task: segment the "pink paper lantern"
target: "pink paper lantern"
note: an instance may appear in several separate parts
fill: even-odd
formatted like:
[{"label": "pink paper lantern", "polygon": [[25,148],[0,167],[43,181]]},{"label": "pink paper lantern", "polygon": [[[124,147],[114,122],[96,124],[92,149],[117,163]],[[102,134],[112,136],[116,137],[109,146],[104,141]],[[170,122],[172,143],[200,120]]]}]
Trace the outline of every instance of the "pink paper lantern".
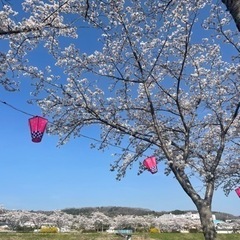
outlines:
[{"label": "pink paper lantern", "polygon": [[36,143],[41,142],[43,135],[47,125],[48,120],[44,118],[37,116],[34,117],[29,119],[29,124],[31,133],[32,141]]},{"label": "pink paper lantern", "polygon": [[143,162],[143,164],[147,169],[149,171],[153,174],[157,173],[158,172],[156,158],[153,156],[146,158]]},{"label": "pink paper lantern", "polygon": [[239,198],[240,198],[240,187],[236,188],[238,189],[235,189],[236,192]]}]

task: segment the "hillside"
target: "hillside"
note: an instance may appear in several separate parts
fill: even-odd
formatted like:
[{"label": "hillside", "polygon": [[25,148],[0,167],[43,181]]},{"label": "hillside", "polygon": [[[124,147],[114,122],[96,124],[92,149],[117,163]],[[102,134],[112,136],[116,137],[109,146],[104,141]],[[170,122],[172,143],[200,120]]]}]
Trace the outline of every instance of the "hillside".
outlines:
[{"label": "hillside", "polygon": [[162,213],[153,211],[146,209],[139,208],[121,207],[114,206],[110,206],[108,207],[94,207],[74,208],[70,208],[64,209],[61,211],[74,215],[84,215],[88,216],[97,211],[100,212],[101,212],[107,216],[112,217],[119,215],[134,215],[138,216],[149,215],[149,214],[158,216],[162,215]]},{"label": "hillside", "polygon": [[[112,217],[119,215],[133,215],[140,216],[149,215],[160,216],[164,214],[168,214],[171,213],[176,215],[188,213],[187,212],[197,213],[196,212],[195,210],[181,211],[183,210],[165,211],[161,211],[159,212],[147,209],[139,208],[125,207],[113,206],[109,206],[107,207],[94,207],[74,208],[67,208],[62,210],[63,212],[74,215],[84,215],[88,216],[97,211],[101,212],[107,216]],[[228,213],[217,212],[212,212],[214,213],[217,219],[222,220],[233,219],[240,218],[240,216],[238,216],[238,217]]]}]

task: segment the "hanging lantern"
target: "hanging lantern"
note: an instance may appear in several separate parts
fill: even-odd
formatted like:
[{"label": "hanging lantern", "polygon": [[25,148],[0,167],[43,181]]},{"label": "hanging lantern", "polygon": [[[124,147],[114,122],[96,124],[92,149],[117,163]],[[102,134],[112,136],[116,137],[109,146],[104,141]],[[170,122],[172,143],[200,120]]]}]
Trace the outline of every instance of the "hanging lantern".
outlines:
[{"label": "hanging lantern", "polygon": [[157,165],[156,158],[153,156],[147,158],[143,161],[143,165],[148,169],[146,170],[149,170],[152,174],[157,173],[158,169],[157,170]]},{"label": "hanging lantern", "polygon": [[29,119],[29,124],[31,133],[32,141],[36,143],[41,142],[43,135],[47,125],[48,120],[44,118],[37,116],[34,117]]},{"label": "hanging lantern", "polygon": [[236,192],[239,198],[240,198],[240,187],[236,188],[238,189],[235,189]]}]

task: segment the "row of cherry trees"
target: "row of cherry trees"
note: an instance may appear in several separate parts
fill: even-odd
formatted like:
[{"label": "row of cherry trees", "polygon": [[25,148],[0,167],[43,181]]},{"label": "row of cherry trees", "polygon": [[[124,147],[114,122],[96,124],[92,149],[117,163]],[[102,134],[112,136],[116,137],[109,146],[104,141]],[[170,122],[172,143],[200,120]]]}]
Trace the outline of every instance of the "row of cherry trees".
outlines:
[{"label": "row of cherry trees", "polygon": [[[193,219],[190,217],[181,218],[173,217],[168,218],[163,216],[159,217],[151,215],[140,216],[128,215],[118,215],[114,217],[109,217],[102,213],[97,211],[88,216],[84,215],[72,215],[61,211],[43,212],[37,212],[18,210],[20,211],[8,211],[2,210],[0,217],[0,221],[2,224],[4,223],[9,226],[10,230],[17,230],[23,228],[35,229],[39,229],[43,226],[52,226],[57,227],[61,230],[94,231],[105,231],[109,229],[119,229],[130,228],[136,231],[147,231],[151,228],[156,228],[163,232],[168,232],[184,230],[189,230],[194,229],[200,232],[201,228],[200,219]],[[239,229],[240,227],[240,221],[239,219],[232,223],[232,228]]]},{"label": "row of cherry trees", "polygon": [[10,230],[16,230],[22,227],[28,227],[32,229],[39,229],[43,226],[54,226],[60,229],[94,231],[104,231],[108,229],[116,229],[131,228],[135,231],[148,231],[152,226],[166,232],[179,230],[184,229],[196,228],[200,229],[200,220],[185,219],[177,220],[161,218],[162,217],[157,218],[151,215],[142,216],[126,215],[118,215],[114,217],[109,217],[104,214],[100,212],[93,212],[90,216],[80,215],[73,215],[65,213],[61,211],[45,212],[35,212],[19,210],[20,211],[5,211],[0,214],[0,221],[2,224],[4,223],[9,226]]}]

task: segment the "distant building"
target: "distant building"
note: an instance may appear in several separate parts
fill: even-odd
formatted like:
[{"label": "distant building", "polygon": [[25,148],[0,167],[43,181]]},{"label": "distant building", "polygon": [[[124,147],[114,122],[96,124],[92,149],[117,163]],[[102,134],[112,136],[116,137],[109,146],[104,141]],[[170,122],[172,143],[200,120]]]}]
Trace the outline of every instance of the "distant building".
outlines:
[{"label": "distant building", "polygon": [[[188,213],[176,215],[171,213],[169,214],[165,214],[159,217],[159,219],[164,219],[168,220],[175,219],[185,219],[200,220],[200,217],[198,213],[196,213],[188,212]],[[214,220],[215,219],[215,215],[213,215]]]}]

